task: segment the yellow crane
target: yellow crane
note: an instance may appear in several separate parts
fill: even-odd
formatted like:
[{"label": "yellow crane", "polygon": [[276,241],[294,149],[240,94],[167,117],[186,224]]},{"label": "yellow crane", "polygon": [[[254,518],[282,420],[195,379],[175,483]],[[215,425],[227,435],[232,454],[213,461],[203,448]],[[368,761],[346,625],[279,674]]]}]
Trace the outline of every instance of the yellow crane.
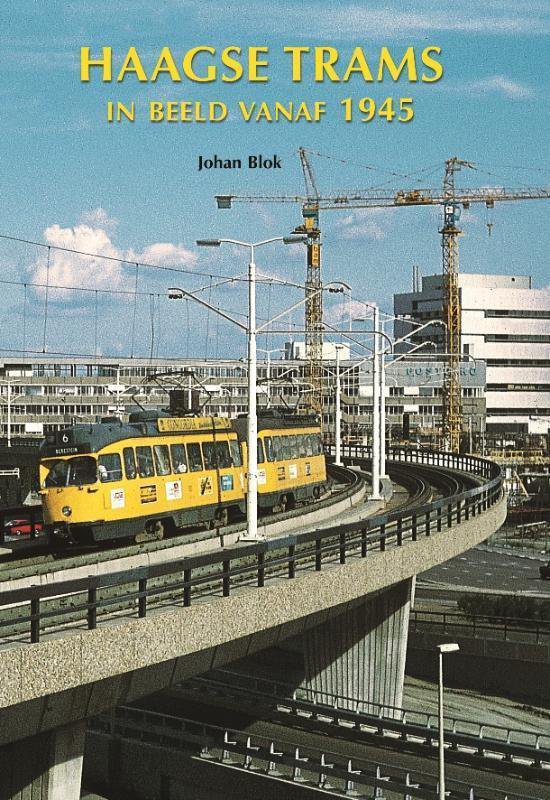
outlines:
[{"label": "yellow crane", "polygon": [[459,450],[462,421],[462,410],[459,368],[461,349],[461,316],[458,280],[459,257],[458,238],[462,232],[458,226],[460,210],[478,202],[491,209],[496,202],[541,199],[550,199],[550,187],[511,188],[501,187],[455,188],[455,174],[463,168],[474,169],[476,165],[453,156],[446,161],[442,189],[414,188],[409,190],[367,189],[325,196],[318,191],[313,169],[304,148],[300,148],[299,153],[306,189],[305,195],[216,195],[218,208],[225,209],[231,208],[233,202],[258,203],[299,203],[302,211],[302,224],[294,230],[307,235],[306,326],[306,355],[308,366],[308,379],[314,388],[308,397],[313,410],[322,415],[322,354],[323,328],[321,283],[321,234],[319,215],[320,211],[419,206],[441,206],[443,210],[442,239],[444,290],[444,320],[447,326],[445,351],[450,354],[443,390],[443,432],[447,447],[455,453]]}]

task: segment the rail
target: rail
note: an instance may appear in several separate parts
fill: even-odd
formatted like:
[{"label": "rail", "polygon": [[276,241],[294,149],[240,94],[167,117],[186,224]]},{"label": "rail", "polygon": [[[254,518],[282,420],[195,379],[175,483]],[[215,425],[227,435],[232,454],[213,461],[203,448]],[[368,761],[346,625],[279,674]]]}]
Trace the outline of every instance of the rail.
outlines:
[{"label": "rail", "polygon": [[[119,572],[6,591],[0,596],[0,607],[8,610],[0,621],[0,636],[6,636],[5,629],[17,629],[18,642],[38,643],[43,630],[49,626],[59,626],[61,620],[84,622],[89,629],[95,629],[106,613],[131,608],[139,619],[146,617],[151,604],[169,600],[187,607],[204,595],[228,597],[234,588],[247,584],[261,588],[269,577],[295,579],[298,570],[321,571],[330,564],[344,564],[351,558],[367,558],[369,553],[404,546],[435,533],[446,534],[457,524],[484,513],[501,499],[503,488],[500,468],[491,462],[471,456],[460,456],[444,452],[390,448],[389,455],[399,463],[414,464],[471,472],[484,480],[481,485],[404,511],[397,510],[358,521],[304,533],[287,535],[255,543],[239,543],[223,550]],[[347,446],[344,453],[351,458],[369,458],[363,447]],[[51,599],[64,596],[62,604],[52,607]]]},{"label": "rail", "polygon": [[[407,741],[432,747],[437,745],[438,733],[438,714],[385,705],[303,688],[296,689],[284,683],[251,675],[217,669],[212,675],[195,677],[184,683],[180,690],[193,695],[204,693],[235,700],[241,709],[245,703],[257,710],[262,703],[272,708],[278,708],[299,718],[302,725],[306,716],[324,724],[343,727],[347,737],[356,741],[361,733],[388,737],[394,740],[397,734],[399,742]],[[497,756],[507,761],[546,770],[550,769],[550,736],[514,728],[446,716],[444,723],[445,742],[451,749],[469,753],[479,757],[493,758]]]},{"label": "rail", "polygon": [[485,637],[487,633],[493,634],[490,638],[506,641],[518,641],[518,636],[522,642],[527,637],[537,643],[550,642],[550,620],[532,620],[524,618],[519,618],[473,614],[462,614],[458,612],[412,610],[410,617],[410,629],[416,632],[427,627],[431,629],[436,628],[438,633],[444,634],[451,633],[456,636],[461,633],[474,637],[480,634]]},{"label": "rail", "polygon": [[[414,775],[404,769],[365,759],[351,758],[329,751],[295,744],[220,726],[131,707],[120,707],[110,716],[101,716],[90,721],[89,728],[94,734],[144,742],[177,751],[184,751],[208,761],[287,783],[292,783],[330,791],[331,796],[365,798],[383,798],[398,795],[405,800],[434,800],[438,795],[438,786],[421,774]],[[451,800],[540,800],[540,798],[476,786],[449,779],[446,783],[446,796]]]}]

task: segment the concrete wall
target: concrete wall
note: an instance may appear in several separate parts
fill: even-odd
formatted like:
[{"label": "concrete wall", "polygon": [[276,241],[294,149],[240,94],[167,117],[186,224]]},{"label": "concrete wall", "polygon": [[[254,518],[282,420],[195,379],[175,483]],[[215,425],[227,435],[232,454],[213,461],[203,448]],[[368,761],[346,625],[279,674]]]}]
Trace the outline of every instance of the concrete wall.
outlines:
[{"label": "concrete wall", "polygon": [[434,681],[438,680],[438,667],[435,650],[437,644],[447,641],[456,641],[460,646],[460,651],[445,659],[445,684],[451,687],[473,689],[543,705],[550,701],[550,645],[466,637],[432,632],[414,632],[410,631],[406,667],[407,675]]},{"label": "concrete wall", "polygon": [[[376,708],[380,705],[401,706],[402,700],[408,627],[413,579],[408,579],[387,589],[378,595],[365,597],[362,602],[324,623],[305,632],[303,639],[305,674],[304,686],[314,691],[320,701],[325,692],[329,695],[337,695],[373,703]],[[351,700],[348,707],[355,708],[355,703]]]},{"label": "concrete wall", "polygon": [[84,748],[85,722],[80,721],[0,748],[0,800],[68,800],[79,799]]},{"label": "concrete wall", "polygon": [[94,631],[81,631],[34,645],[11,646],[0,651],[0,744],[8,743],[79,720],[170,686],[298,634],[363,600],[365,596],[401,582],[478,544],[501,526],[506,516],[506,503],[504,498],[486,513],[471,519],[452,530],[381,552],[372,553],[365,559],[356,559],[315,572],[301,573],[296,579],[270,582],[262,589],[243,589],[227,598],[197,603],[188,608],[176,608],[121,624],[104,625]]}]

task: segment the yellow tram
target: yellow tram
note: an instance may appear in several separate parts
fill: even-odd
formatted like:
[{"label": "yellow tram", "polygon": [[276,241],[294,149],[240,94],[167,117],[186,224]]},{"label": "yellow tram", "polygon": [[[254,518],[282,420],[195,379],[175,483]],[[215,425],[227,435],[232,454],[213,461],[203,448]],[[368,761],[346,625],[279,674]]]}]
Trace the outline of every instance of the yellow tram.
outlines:
[{"label": "yellow tram", "polygon": [[[112,419],[93,424],[77,424],[47,436],[41,447],[40,480],[45,527],[57,541],[91,542],[152,537],[159,538],[173,530],[202,523],[224,525],[246,511],[246,445],[245,441],[246,419],[231,420],[214,417],[175,417],[155,412],[131,414],[128,424]],[[326,469],[319,426],[312,418],[271,415],[259,420],[258,449],[258,493],[260,509],[291,508],[297,502],[319,496],[326,482]]]}]

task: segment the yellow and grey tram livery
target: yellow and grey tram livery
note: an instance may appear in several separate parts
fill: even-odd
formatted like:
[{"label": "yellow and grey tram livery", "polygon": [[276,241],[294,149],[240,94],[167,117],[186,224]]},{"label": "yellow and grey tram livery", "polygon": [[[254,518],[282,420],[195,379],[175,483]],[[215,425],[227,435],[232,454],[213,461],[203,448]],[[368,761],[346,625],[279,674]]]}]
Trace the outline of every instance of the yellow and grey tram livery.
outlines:
[{"label": "yellow and grey tram livery", "polygon": [[[271,414],[260,415],[258,421],[257,459],[258,463],[258,504],[260,509],[282,511],[293,508],[297,502],[319,497],[326,486],[326,467],[321,438],[319,425],[314,417],[271,412]],[[246,438],[247,418],[234,419],[234,426],[241,440],[246,465]]]},{"label": "yellow and grey tram livery", "polygon": [[47,437],[41,448],[40,475],[44,522],[55,538],[84,542],[137,537],[143,532],[160,537],[171,529],[217,520],[224,525],[232,513],[245,511],[241,453],[238,440],[229,420],[215,417],[179,418],[146,413],[132,415],[127,425],[116,420],[87,425],[78,424]]},{"label": "yellow and grey tram livery", "polygon": [[[202,523],[224,525],[246,511],[246,445],[243,439],[247,419],[231,420],[215,417],[176,417],[154,411],[131,414],[128,424],[114,419],[92,424],[77,424],[47,436],[41,447],[40,462],[40,481],[45,527],[56,541],[87,543],[120,539],[159,538],[174,530]],[[292,507],[296,502],[319,495],[326,482],[325,460],[322,450],[319,426],[307,418],[290,422],[287,417],[260,418],[258,439],[259,505],[263,509]]]}]

